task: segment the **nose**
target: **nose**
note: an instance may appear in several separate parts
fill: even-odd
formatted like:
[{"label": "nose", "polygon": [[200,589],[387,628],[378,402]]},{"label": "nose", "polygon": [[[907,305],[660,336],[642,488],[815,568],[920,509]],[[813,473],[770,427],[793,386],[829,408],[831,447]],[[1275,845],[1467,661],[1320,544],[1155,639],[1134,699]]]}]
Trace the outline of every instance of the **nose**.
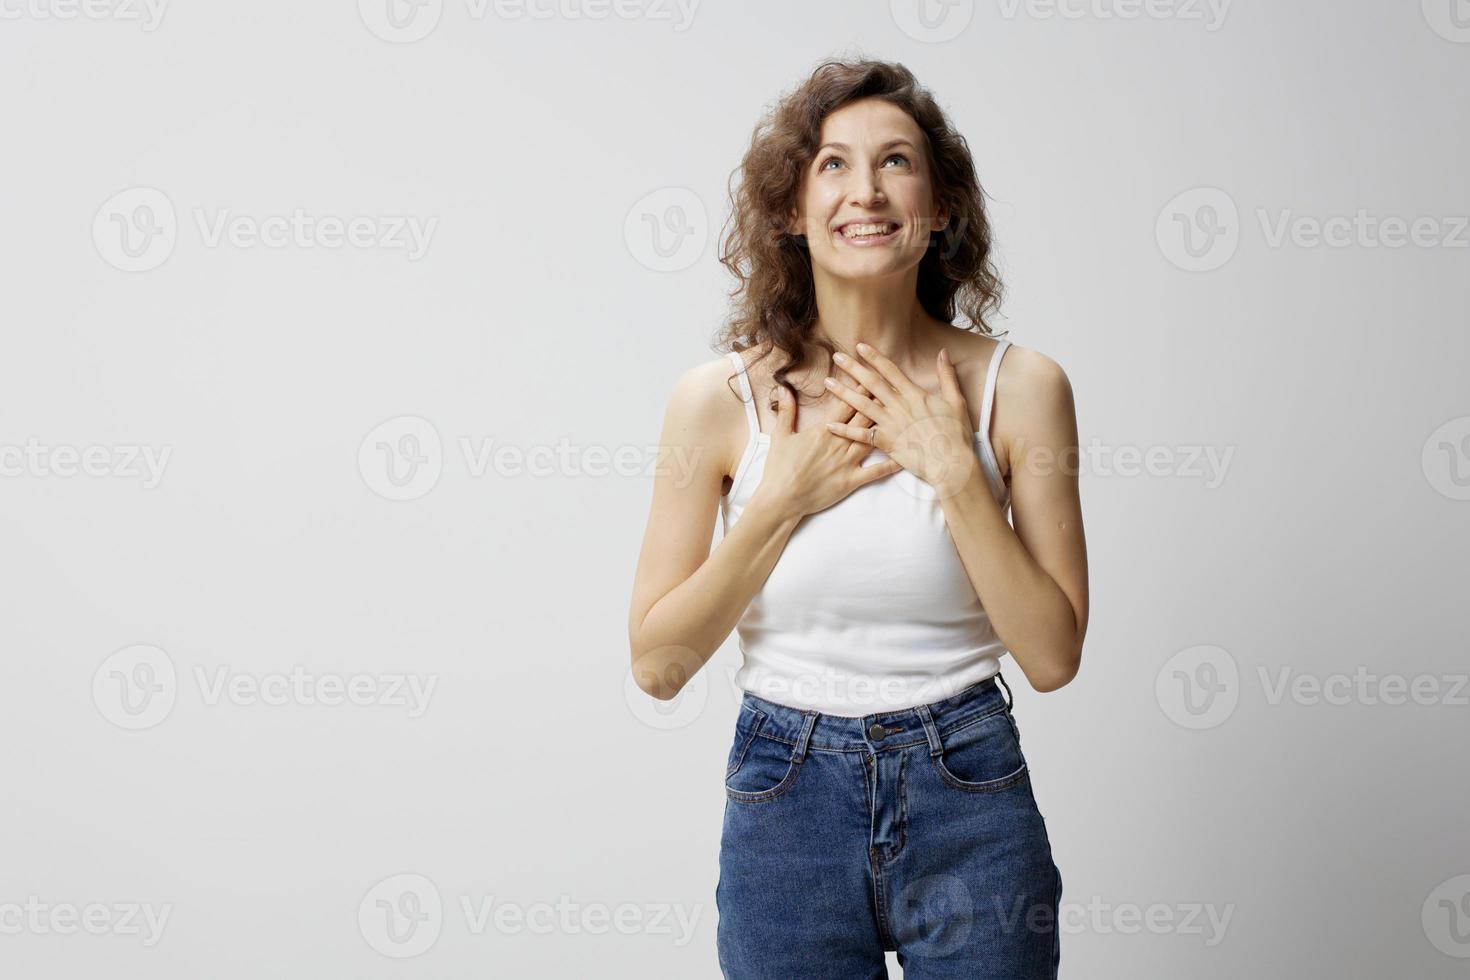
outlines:
[{"label": "nose", "polygon": [[850,205],[857,207],[871,207],[883,204],[887,199],[881,187],[877,174],[872,171],[865,171],[860,172],[855,178],[851,193]]}]

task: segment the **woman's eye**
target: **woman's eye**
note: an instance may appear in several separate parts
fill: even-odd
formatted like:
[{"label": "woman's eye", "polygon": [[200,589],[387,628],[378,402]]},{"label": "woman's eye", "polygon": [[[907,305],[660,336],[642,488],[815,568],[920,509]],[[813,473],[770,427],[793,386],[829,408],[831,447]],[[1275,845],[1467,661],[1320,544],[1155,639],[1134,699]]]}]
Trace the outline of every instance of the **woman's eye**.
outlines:
[{"label": "woman's eye", "polygon": [[[885,166],[889,161],[897,159],[905,165],[909,165],[909,160],[907,156],[901,153],[895,153],[890,155],[884,160]],[[828,164],[835,163],[841,163],[842,159],[835,156],[824,159],[819,167],[819,171],[824,171],[828,169]]]}]

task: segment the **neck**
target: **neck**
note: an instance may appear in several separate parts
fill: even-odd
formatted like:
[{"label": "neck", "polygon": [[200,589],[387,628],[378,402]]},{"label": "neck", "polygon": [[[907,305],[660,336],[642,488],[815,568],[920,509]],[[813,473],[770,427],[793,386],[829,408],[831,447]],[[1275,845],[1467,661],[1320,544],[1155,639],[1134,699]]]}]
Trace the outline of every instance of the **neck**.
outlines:
[{"label": "neck", "polygon": [[829,339],[841,351],[856,357],[856,344],[861,341],[877,349],[906,370],[916,365],[922,356],[921,345],[929,326],[929,318],[916,297],[917,269],[910,269],[901,279],[873,278],[859,280],[837,279],[818,273],[814,278],[817,319],[814,335]]}]

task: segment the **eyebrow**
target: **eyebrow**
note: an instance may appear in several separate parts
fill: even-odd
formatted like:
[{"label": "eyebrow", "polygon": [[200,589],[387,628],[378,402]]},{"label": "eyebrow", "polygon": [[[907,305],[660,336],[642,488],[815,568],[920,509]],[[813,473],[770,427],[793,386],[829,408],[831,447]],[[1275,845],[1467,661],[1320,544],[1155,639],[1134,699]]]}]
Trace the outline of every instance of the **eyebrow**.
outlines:
[{"label": "eyebrow", "polygon": [[[912,149],[916,149],[910,141],[902,138],[896,138],[888,141],[879,148],[880,152],[897,145],[904,145],[908,146]],[[818,149],[819,154],[823,150],[829,148],[839,149],[843,151],[850,151],[851,149],[847,144],[838,142],[830,142],[822,145]]]}]

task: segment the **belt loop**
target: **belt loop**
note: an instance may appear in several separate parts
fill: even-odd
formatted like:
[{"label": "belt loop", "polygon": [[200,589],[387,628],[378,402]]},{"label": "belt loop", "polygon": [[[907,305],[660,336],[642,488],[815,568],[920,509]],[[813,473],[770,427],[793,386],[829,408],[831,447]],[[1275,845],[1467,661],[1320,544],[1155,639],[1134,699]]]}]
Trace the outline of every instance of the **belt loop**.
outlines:
[{"label": "belt loop", "polygon": [[919,704],[915,709],[921,719],[929,746],[931,756],[938,756],[942,754],[943,748],[934,722],[928,704]]},{"label": "belt loop", "polygon": [[1005,691],[1006,697],[1006,707],[1009,712],[1013,703],[1013,697],[1010,689],[1003,676],[997,671],[996,678]]},{"label": "belt loop", "polygon": [[819,714],[816,710],[807,710],[803,712],[806,718],[798,738],[793,758],[794,763],[798,765],[802,763],[805,757],[810,736]]}]

